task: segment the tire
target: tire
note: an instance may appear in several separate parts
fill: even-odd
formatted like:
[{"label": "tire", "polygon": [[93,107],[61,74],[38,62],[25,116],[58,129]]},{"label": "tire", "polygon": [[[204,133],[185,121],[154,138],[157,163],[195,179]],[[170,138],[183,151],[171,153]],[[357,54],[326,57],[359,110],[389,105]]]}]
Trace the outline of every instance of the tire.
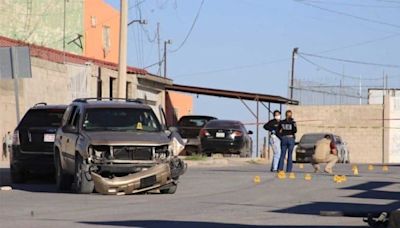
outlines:
[{"label": "tire", "polygon": [[58,151],[56,151],[55,154],[55,175],[57,190],[60,191],[67,191],[71,189],[71,186],[73,181],[73,177],[70,175],[66,174],[64,170],[62,168],[60,156]]},{"label": "tire", "polygon": [[23,183],[26,181],[25,175],[25,171],[21,168],[17,167],[19,166],[12,165],[10,171],[11,179],[12,183],[18,184]]},{"label": "tire", "polygon": [[175,194],[175,193],[177,189],[177,184],[173,184],[168,188],[164,189],[160,189],[160,193],[163,194]]},{"label": "tire", "polygon": [[89,194],[93,192],[94,190],[94,183],[89,173],[89,167],[79,153],[77,153],[75,157],[75,167],[74,186],[74,190],[76,193],[83,194]]}]

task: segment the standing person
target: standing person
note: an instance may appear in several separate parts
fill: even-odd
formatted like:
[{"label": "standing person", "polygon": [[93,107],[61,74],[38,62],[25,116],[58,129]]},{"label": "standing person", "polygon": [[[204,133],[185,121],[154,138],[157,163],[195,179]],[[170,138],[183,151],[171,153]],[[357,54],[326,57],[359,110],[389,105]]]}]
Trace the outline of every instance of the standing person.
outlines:
[{"label": "standing person", "polygon": [[312,164],[315,170],[317,173],[320,169],[319,163],[327,163],[326,167],[325,167],[324,171],[330,174],[334,173],[333,172],[333,166],[337,163],[338,159],[337,151],[336,146],[333,140],[331,135],[325,135],[323,139],[319,140],[316,144],[315,148],[315,152],[312,158]]},{"label": "standing person", "polygon": [[280,111],[276,110],[273,112],[274,118],[264,125],[264,129],[270,132],[270,137],[269,144],[271,145],[273,152],[273,160],[271,166],[271,172],[276,172],[278,169],[279,160],[281,155],[281,143],[280,136],[278,130],[279,122],[280,124],[281,115]]},{"label": "standing person", "polygon": [[281,137],[281,154],[279,162],[278,169],[279,171],[283,171],[284,166],[284,162],[287,152],[287,163],[286,172],[292,172],[292,168],[293,164],[292,157],[293,149],[295,145],[295,134],[297,133],[297,129],[296,122],[293,120],[292,115],[292,111],[288,110],[287,110],[285,114],[286,114],[286,119],[279,122],[278,131]]}]

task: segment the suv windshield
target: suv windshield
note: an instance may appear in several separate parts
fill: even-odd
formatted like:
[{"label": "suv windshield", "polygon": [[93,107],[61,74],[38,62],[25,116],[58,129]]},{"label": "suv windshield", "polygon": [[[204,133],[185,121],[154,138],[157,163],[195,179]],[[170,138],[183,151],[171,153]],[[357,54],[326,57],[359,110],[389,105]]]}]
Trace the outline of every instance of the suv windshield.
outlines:
[{"label": "suv windshield", "polygon": [[323,138],[324,138],[325,134],[310,134],[306,135],[303,135],[303,136],[300,141],[301,144],[316,144],[317,141]]},{"label": "suv windshield", "polygon": [[152,132],[161,131],[161,127],[159,122],[153,111],[150,109],[126,108],[90,108],[92,109],[87,109],[84,120],[83,124],[83,128],[88,131],[145,131]]},{"label": "suv windshield", "polygon": [[32,128],[33,127],[59,127],[61,123],[62,118],[65,111],[64,109],[32,109],[27,112],[27,113],[21,122],[20,126],[25,128],[26,127]]}]

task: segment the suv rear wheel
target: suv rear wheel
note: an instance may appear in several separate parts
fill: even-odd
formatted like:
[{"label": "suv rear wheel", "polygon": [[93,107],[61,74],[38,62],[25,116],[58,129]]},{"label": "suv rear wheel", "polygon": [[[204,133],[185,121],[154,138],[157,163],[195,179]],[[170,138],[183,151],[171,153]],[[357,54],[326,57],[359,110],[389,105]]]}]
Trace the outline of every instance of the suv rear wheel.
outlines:
[{"label": "suv rear wheel", "polygon": [[25,171],[21,168],[17,166],[13,165],[12,164],[10,171],[11,175],[11,179],[13,183],[24,183],[25,181]]},{"label": "suv rear wheel", "polygon": [[89,165],[87,164],[79,153],[77,153],[75,157],[75,174],[74,185],[74,189],[76,193],[87,194],[89,194],[93,192],[94,188],[94,183],[92,179],[91,178],[89,171]]},{"label": "suv rear wheel", "polygon": [[57,189],[60,191],[65,191],[70,190],[72,184],[73,178],[69,175],[64,172],[62,168],[61,163],[60,156],[58,151],[56,151],[55,154],[55,165],[56,181]]}]

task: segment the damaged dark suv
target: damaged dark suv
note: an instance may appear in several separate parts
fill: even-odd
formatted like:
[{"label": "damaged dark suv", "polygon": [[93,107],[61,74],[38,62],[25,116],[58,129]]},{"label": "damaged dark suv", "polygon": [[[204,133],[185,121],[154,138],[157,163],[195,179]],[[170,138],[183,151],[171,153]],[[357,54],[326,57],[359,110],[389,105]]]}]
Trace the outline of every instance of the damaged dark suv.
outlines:
[{"label": "damaged dark suv", "polygon": [[178,146],[173,146],[175,134],[165,129],[160,123],[151,107],[135,100],[116,99],[110,100],[102,100],[87,98],[75,100],[67,109],[63,117],[62,124],[56,134],[54,150],[57,185],[59,190],[67,190],[71,188],[78,193],[90,193],[95,190],[100,193],[117,195],[144,192],[152,190],[158,190],[162,193],[176,193],[178,177],[185,172],[186,166],[183,161],[175,156],[178,152],[173,151]]}]

